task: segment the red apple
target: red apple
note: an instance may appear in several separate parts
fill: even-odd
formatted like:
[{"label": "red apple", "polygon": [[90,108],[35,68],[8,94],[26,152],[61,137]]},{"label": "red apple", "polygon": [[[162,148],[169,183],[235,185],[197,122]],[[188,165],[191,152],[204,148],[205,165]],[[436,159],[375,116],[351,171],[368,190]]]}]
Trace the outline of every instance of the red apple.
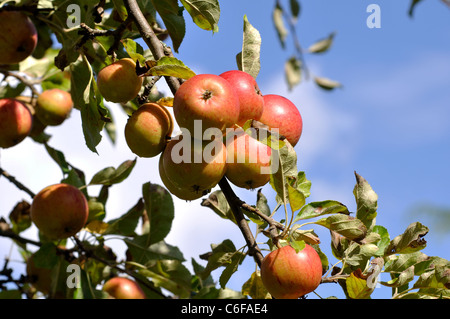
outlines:
[{"label": "red apple", "polygon": [[259,141],[242,130],[238,130],[238,131],[227,136],[226,144],[227,152],[227,169],[226,176],[229,181],[235,185],[242,188],[253,189],[265,185],[270,179],[271,153],[271,148]]},{"label": "red apple", "polygon": [[146,299],[146,295],[142,289],[138,284],[138,283],[133,280],[123,277],[115,277],[108,280],[103,286],[103,291],[107,292],[111,298],[118,299]]},{"label": "red apple", "polygon": [[219,75],[227,80],[234,88],[239,100],[240,110],[239,118],[236,124],[243,126],[246,121],[251,119],[255,120],[259,120],[263,113],[264,107],[264,100],[255,78],[246,72],[238,70],[230,70]]},{"label": "red apple", "polygon": [[36,47],[38,39],[38,35],[35,26],[28,16],[19,11],[2,11],[0,14],[0,64],[15,64],[24,60],[31,55]]},{"label": "red apple", "polygon": [[275,250],[268,254],[263,260],[261,266],[261,278],[264,285],[270,294],[277,299],[296,299],[315,290],[320,285],[322,274],[322,265],[320,257],[314,248],[305,243],[305,247],[297,253],[295,249],[288,245]]},{"label": "red apple", "polygon": [[295,146],[301,137],[303,126],[302,116],[296,106],[288,99],[282,96],[273,94],[268,95],[264,95],[264,111],[259,121],[266,125],[271,129],[278,129],[280,134],[286,138],[292,146]]},{"label": "red apple", "polygon": [[136,64],[131,58],[123,58],[107,66],[100,70],[97,76],[97,84],[100,92],[106,101],[117,103],[125,103],[135,98],[139,92],[143,83],[143,77],[138,76],[136,72]]},{"label": "red apple", "polygon": [[48,186],[41,190],[33,199],[31,206],[31,219],[39,230],[50,239],[63,239],[74,235],[82,229],[87,221],[89,213],[88,203],[83,193],[77,187],[67,184],[61,183]]},{"label": "red apple", "polygon": [[33,123],[33,116],[29,109],[22,103],[17,100],[8,98],[6,99],[0,99],[0,148],[8,148],[16,145],[25,139],[31,131]]},{"label": "red apple", "polygon": [[202,133],[209,128],[216,128],[224,132],[228,128],[233,126],[239,120],[239,100],[233,88],[229,82],[220,76],[212,74],[199,74],[189,79],[181,85],[175,94],[173,102],[173,109],[175,118],[180,127],[188,130],[194,138],[202,139],[202,136],[195,136],[194,126],[198,124],[194,120],[201,120]]},{"label": "red apple", "polygon": [[72,98],[70,93],[63,90],[56,88],[43,91],[38,97],[36,101],[35,114],[42,124],[52,126],[56,126],[62,124],[64,121],[70,114],[72,110],[73,106]]},{"label": "red apple", "polygon": [[162,106],[155,103],[146,103],[138,108],[128,119],[125,129],[125,136],[127,144],[133,153],[141,157],[154,157],[161,153],[165,147],[172,131],[173,127],[173,120],[170,113]]}]

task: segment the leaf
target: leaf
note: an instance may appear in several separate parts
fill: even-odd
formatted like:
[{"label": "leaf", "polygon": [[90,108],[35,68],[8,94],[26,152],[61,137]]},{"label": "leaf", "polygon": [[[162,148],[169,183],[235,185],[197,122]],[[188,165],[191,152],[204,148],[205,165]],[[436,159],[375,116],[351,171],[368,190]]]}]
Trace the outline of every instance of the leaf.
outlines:
[{"label": "leaf", "polygon": [[244,16],[243,37],[242,51],[238,53],[236,57],[238,69],[247,73],[251,75],[256,79],[260,71],[260,60],[261,38],[259,31],[254,27],[250,23],[246,15]]},{"label": "leaf", "polygon": [[298,59],[295,57],[291,57],[291,58],[287,60],[284,67],[285,71],[285,75],[289,90],[291,90],[297,85],[301,82],[302,72],[301,74],[302,68],[302,61]]},{"label": "leaf", "polygon": [[291,208],[292,214],[299,210],[304,206],[305,202],[305,197],[303,193],[297,189],[288,184],[288,193],[289,203]]},{"label": "leaf", "polygon": [[188,79],[194,76],[196,74],[181,61],[176,58],[172,57],[163,57],[157,61],[145,74],[145,76],[172,76],[178,78],[184,79]]},{"label": "leaf", "polygon": [[410,267],[428,260],[430,262],[427,264],[431,264],[432,260],[426,255],[421,252],[415,252],[408,254],[403,254],[396,256],[388,261],[385,265],[385,272],[395,272],[400,273]]},{"label": "leaf", "polygon": [[373,288],[369,288],[367,285],[367,281],[365,278],[361,278],[361,276],[359,276],[357,271],[353,271],[350,275],[345,281],[348,295],[351,299],[369,299],[372,292],[373,292]]},{"label": "leaf", "polygon": [[202,29],[211,31],[218,32],[218,25],[220,14],[220,6],[218,0],[180,0],[183,5],[193,19],[194,23]]},{"label": "leaf", "polygon": [[423,237],[428,233],[429,229],[425,226],[418,222],[416,222],[409,225],[403,234],[396,237],[392,240],[387,248],[386,253],[391,254],[402,254],[415,252],[424,249],[426,246],[426,241]]},{"label": "leaf", "polygon": [[225,267],[225,268],[220,276],[219,281],[221,288],[225,288],[228,282],[231,277],[238,269],[239,264],[241,264],[245,257],[245,254],[239,251],[232,256],[230,263]]},{"label": "leaf", "polygon": [[9,219],[12,225],[12,229],[14,233],[18,234],[32,226],[32,222],[30,212],[31,205],[27,201],[23,200],[16,204],[12,210],[9,215]]},{"label": "leaf", "polygon": [[372,228],[375,223],[375,219],[377,215],[377,205],[378,197],[369,184],[364,178],[355,172],[356,180],[357,182],[354,188],[353,193],[355,197],[357,206],[356,217],[362,221],[368,229]]},{"label": "leaf", "polygon": [[169,192],[164,188],[158,185],[150,183],[143,184],[142,190],[148,221],[146,225],[146,231],[148,234],[148,245],[162,241],[170,231],[174,217],[174,206],[172,198]]},{"label": "leaf", "polygon": [[387,282],[380,282],[384,285],[390,287],[400,287],[406,285],[406,284],[414,279],[414,266],[411,266],[406,269],[396,276],[391,280]]},{"label": "leaf", "polygon": [[422,1],[423,0],[412,0],[410,6],[408,13],[410,17],[413,17],[414,11],[415,8],[418,3]]},{"label": "leaf", "polygon": [[128,160],[124,162],[116,169],[112,167],[108,167],[96,173],[92,178],[89,185],[111,185],[119,183],[126,179],[129,175],[133,169],[136,163],[136,159],[134,160]]},{"label": "leaf", "polygon": [[134,262],[144,265],[151,263],[157,260],[175,260],[184,261],[183,255],[179,248],[174,246],[169,245],[163,241],[147,246],[148,235],[142,235],[141,236],[137,236],[131,240],[127,238],[123,240],[127,246],[132,257]]},{"label": "leaf", "polygon": [[301,6],[298,0],[290,0],[290,8],[292,16],[295,22],[295,20],[299,17],[301,9]]},{"label": "leaf", "polygon": [[350,213],[345,205],[337,201],[331,200],[324,200],[326,201],[312,202],[304,206],[297,215],[294,220],[294,222],[305,219],[313,218],[324,215],[331,214],[342,214],[349,215]]},{"label": "leaf", "polygon": [[291,230],[290,238],[294,240],[295,241],[303,241],[311,245],[316,245],[320,244],[320,239],[314,231],[313,229],[307,230],[299,229],[294,226],[300,226],[298,225],[294,225],[292,232]]},{"label": "leaf", "polygon": [[333,31],[328,37],[317,42],[313,44],[308,48],[308,52],[317,54],[318,53],[323,53],[329,50],[332,44],[333,44],[333,40],[336,34]]},{"label": "leaf", "polygon": [[321,219],[315,222],[315,224],[321,225],[351,240],[357,241],[365,237],[367,232],[367,230],[363,223],[360,220],[345,214],[335,214],[325,218]]},{"label": "leaf", "polygon": [[253,299],[271,299],[271,295],[270,294],[267,290],[262,282],[261,275],[259,271],[257,270],[251,274],[251,277],[243,284],[242,289],[242,293],[244,296],[248,296]]},{"label": "leaf", "polygon": [[333,90],[333,89],[342,87],[342,86],[339,82],[323,77],[314,77],[314,80],[317,85],[323,89],[328,90]]},{"label": "leaf", "polygon": [[232,261],[232,259],[236,252],[236,249],[232,241],[228,239],[217,245],[211,245],[212,251],[207,254],[207,258],[208,262],[206,266],[200,275],[201,279],[206,279],[210,275],[212,271],[220,267],[229,265]]},{"label": "leaf", "polygon": [[105,115],[105,110],[103,104],[103,99],[99,93],[94,79],[92,70],[87,60],[83,55],[83,58],[76,61],[70,65],[71,77],[71,95],[75,106],[80,109],[81,114],[83,131],[87,147],[92,151],[96,153],[96,147],[100,142],[102,137],[100,133],[103,129],[105,123],[102,119],[102,114]]},{"label": "leaf", "polygon": [[124,38],[126,39],[121,39],[120,41],[124,47],[124,48],[129,56],[134,62],[139,61],[141,65],[145,64],[146,59],[144,56],[144,51],[141,45],[132,39],[128,38]]},{"label": "leaf", "polygon": [[185,35],[185,21],[183,17],[182,10],[178,6],[178,0],[166,0],[164,1],[152,0],[153,5],[161,17],[166,28],[172,41],[174,51],[177,53]]},{"label": "leaf", "polygon": [[285,48],[285,40],[288,34],[288,31],[284,23],[283,16],[283,10],[281,6],[279,6],[278,1],[272,13],[272,17],[275,28],[276,31],[281,44],[282,48]]},{"label": "leaf", "polygon": [[202,200],[201,206],[210,208],[211,209],[219,216],[222,218],[230,220],[234,223],[236,223],[235,219],[228,202],[225,197],[225,196],[221,190],[217,190],[212,193],[208,196],[208,198]]},{"label": "leaf", "polygon": [[107,230],[103,234],[118,234],[126,236],[134,236],[136,228],[140,218],[141,218],[144,211],[145,207],[144,203],[142,199],[140,199],[135,206],[134,206],[127,212],[118,218],[108,221],[109,226]]}]

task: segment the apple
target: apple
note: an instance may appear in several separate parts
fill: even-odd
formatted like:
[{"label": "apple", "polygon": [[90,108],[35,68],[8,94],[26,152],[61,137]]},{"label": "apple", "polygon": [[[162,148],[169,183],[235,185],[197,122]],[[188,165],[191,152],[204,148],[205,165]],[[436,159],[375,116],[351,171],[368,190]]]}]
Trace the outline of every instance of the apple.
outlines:
[{"label": "apple", "polygon": [[295,249],[289,245],[279,248],[269,253],[263,260],[261,264],[261,278],[264,285],[270,294],[277,299],[296,299],[315,290],[320,285],[322,274],[322,263],[319,255],[312,246],[305,244],[305,247],[297,253]]},{"label": "apple", "polygon": [[163,155],[161,155],[159,160],[158,167],[161,180],[164,185],[171,194],[174,195],[180,199],[188,201],[190,201],[198,199],[203,196],[202,192],[193,191],[189,189],[185,188],[182,188],[178,187],[169,180],[166,175],[163,164]]},{"label": "apple", "polygon": [[125,103],[133,99],[138,95],[143,83],[143,77],[138,76],[136,72],[136,63],[130,58],[123,58],[105,67],[98,72],[97,81],[98,89],[106,101],[117,103]]},{"label": "apple", "polygon": [[259,120],[263,113],[264,107],[264,99],[255,78],[246,72],[238,70],[230,70],[219,75],[227,80],[234,88],[239,100],[240,109],[239,118],[236,124],[243,126],[247,120],[253,119],[254,120]]},{"label": "apple", "polygon": [[146,296],[144,292],[137,282],[128,278],[122,277],[113,277],[105,282],[102,289],[109,294],[110,297],[116,299],[146,299]]},{"label": "apple", "polygon": [[227,135],[226,143],[227,155],[227,171],[225,176],[233,184],[241,188],[252,189],[265,185],[270,179],[271,153],[271,148],[245,132],[241,129],[231,134]]},{"label": "apple", "polygon": [[52,278],[51,280],[52,274],[52,270],[47,268],[40,268],[35,265],[34,259],[34,255],[31,255],[26,262],[26,272],[32,286],[37,290],[45,294],[49,294],[51,290]]},{"label": "apple", "polygon": [[239,118],[240,107],[238,98],[233,88],[229,82],[220,76],[212,74],[199,74],[190,78],[182,84],[175,94],[173,102],[173,109],[175,118],[178,124],[182,128],[186,128],[195,138],[202,139],[202,136],[195,136],[194,126],[198,124],[194,120],[201,120],[202,132],[210,128],[216,128],[225,133],[226,128],[233,127]]},{"label": "apple", "polygon": [[219,180],[225,175],[227,165],[226,160],[226,148],[221,139],[216,138],[210,141],[193,139],[188,134],[184,135],[183,134],[171,139],[163,153],[163,166],[168,180],[179,188],[200,194],[203,194],[218,184]]},{"label": "apple", "polygon": [[62,124],[66,118],[70,115],[73,107],[73,102],[70,93],[63,90],[56,88],[43,91],[38,97],[36,101],[35,114],[42,124],[52,126],[56,126]]},{"label": "apple", "polygon": [[5,98],[7,99],[0,99],[0,148],[8,148],[16,145],[25,139],[31,131],[33,123],[33,117],[30,109],[21,102],[15,99]]},{"label": "apple", "polygon": [[154,103],[147,103],[142,105],[129,117],[125,127],[125,136],[127,144],[133,153],[141,157],[154,157],[161,153],[165,147],[173,129],[173,120],[171,115],[164,107]]},{"label": "apple", "polygon": [[88,203],[84,194],[76,187],[69,184],[61,183],[48,186],[41,190],[33,199],[30,212],[32,221],[41,232],[50,239],[64,239],[74,235],[82,229],[87,221],[89,213]]},{"label": "apple", "polygon": [[297,144],[301,136],[303,127],[303,123],[301,115],[297,107],[288,99],[282,96],[274,94],[264,95],[264,110],[263,114],[259,120],[262,123],[266,125],[271,129],[278,129],[280,135],[283,135],[293,147]]},{"label": "apple", "polygon": [[28,16],[19,11],[2,11],[0,14],[0,28],[1,32],[0,37],[0,64],[15,64],[24,60],[33,53],[37,45],[38,39],[37,31],[35,26]]}]

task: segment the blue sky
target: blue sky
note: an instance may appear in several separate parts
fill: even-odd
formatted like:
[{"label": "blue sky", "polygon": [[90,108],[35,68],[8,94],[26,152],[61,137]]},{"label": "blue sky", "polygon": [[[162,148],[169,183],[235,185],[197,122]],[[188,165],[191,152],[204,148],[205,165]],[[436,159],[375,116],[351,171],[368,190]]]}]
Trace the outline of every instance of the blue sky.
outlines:
[{"label": "blue sky", "polygon": [[[439,232],[436,225],[426,212],[411,213],[417,205],[427,203],[450,209],[449,163],[450,157],[450,43],[450,9],[438,0],[424,1],[417,6],[414,18],[408,18],[409,1],[302,1],[302,12],[296,31],[304,48],[336,31],[335,41],[329,52],[318,56],[306,55],[306,62],[312,74],[341,81],[343,88],[330,92],[321,91],[311,80],[306,80],[292,91],[288,91],[283,72],[284,62],[295,52],[289,38],[285,50],[281,49],[271,19],[274,1],[222,0],[219,32],[215,34],[200,29],[186,16],[187,25],[186,36],[176,56],[197,73],[219,73],[236,68],[235,55],[241,50],[243,18],[246,14],[249,22],[259,30],[262,38],[261,67],[258,82],[263,94],[280,94],[292,100],[300,110],[304,123],[302,138],[295,148],[298,154],[299,169],[304,170],[312,185],[310,201],[330,199],[339,200],[354,210],[353,188],[355,184],[354,170],[367,179],[379,197],[377,223],[386,227],[392,238],[402,233],[411,222],[420,221],[430,228],[424,253],[450,259],[450,251],[445,243],[449,238],[448,233]],[[210,249],[210,244],[232,238],[237,248],[245,244],[238,229],[231,223],[220,219],[208,209],[200,207],[198,200],[191,203],[175,200],[176,210],[174,224],[167,240],[182,249],[188,262]],[[112,146],[106,136],[99,147],[99,155],[93,154],[85,148],[78,114],[74,113],[61,127],[50,128],[48,132],[53,135],[50,145],[63,151],[70,162],[84,170],[88,178],[105,166],[117,166],[125,160],[135,158],[126,146],[123,136],[119,135],[117,146]],[[27,139],[17,146],[1,153],[1,166],[35,191],[61,179],[60,169],[54,164],[36,160],[47,157],[45,149]],[[111,190],[107,219],[111,219],[125,212],[139,198],[142,182],[160,182],[156,169],[157,159],[140,159],[131,177]],[[1,200],[0,205],[1,215],[6,215],[17,201],[28,196],[0,177]],[[249,259],[230,281],[230,288],[238,290],[254,269],[254,263]],[[366,7],[373,2],[381,7],[381,29],[368,29]],[[323,297],[342,295],[337,285],[321,285],[317,292]],[[119,108],[111,105],[119,133],[126,120]],[[329,236],[326,230],[315,228],[322,240],[321,248],[329,254]],[[236,189],[236,193],[244,200],[253,203],[257,193]],[[11,246],[9,241],[0,238],[0,259],[9,254]],[[389,297],[390,288],[375,289],[374,297]],[[262,189],[273,207],[274,194],[269,185]],[[124,247],[117,241],[111,243],[120,252]],[[23,235],[35,236],[34,229]],[[94,186],[88,190],[96,195],[97,190]]]}]

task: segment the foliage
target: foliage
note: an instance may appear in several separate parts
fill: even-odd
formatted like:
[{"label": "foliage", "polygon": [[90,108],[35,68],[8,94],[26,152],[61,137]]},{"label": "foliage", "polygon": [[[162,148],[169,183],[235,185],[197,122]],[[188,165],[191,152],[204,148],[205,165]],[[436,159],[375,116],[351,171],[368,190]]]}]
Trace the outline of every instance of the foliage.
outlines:
[{"label": "foliage", "polygon": [[[36,241],[20,237],[24,231],[33,226],[29,218],[29,203],[23,200],[14,207],[8,217],[0,219],[0,235],[11,238],[26,259],[37,245],[35,260],[38,266],[52,270],[53,285],[49,297],[84,298],[105,298],[100,286],[111,276],[124,273],[138,281],[149,298],[271,298],[262,284],[258,269],[252,273],[239,292],[229,289],[226,284],[247,258],[254,258],[256,252],[248,247],[236,247],[231,240],[211,244],[211,250],[200,256],[206,265],[195,259],[186,261],[180,248],[165,242],[175,216],[173,197],[163,186],[147,182],[141,187],[139,200],[118,218],[109,219],[105,209],[111,187],[124,181],[130,176],[138,159],[131,159],[116,167],[106,167],[90,177],[68,160],[62,151],[51,147],[51,136],[43,132],[31,138],[44,148],[62,171],[62,181],[83,189],[89,203],[90,213],[83,235],[59,242],[49,241],[42,236]],[[332,200],[308,202],[311,186],[306,173],[297,169],[297,154],[288,142],[282,142],[274,152],[280,166],[277,172],[271,175],[270,184],[277,201],[277,207],[269,207],[266,195],[259,190],[254,204],[243,203],[225,187],[211,193],[200,204],[227,221],[238,224],[241,213],[245,224],[257,224],[257,234],[264,237],[263,243],[269,250],[289,243],[300,250],[304,242],[314,246],[321,256],[324,274],[322,284],[338,282],[347,298],[370,298],[377,283],[392,288],[392,298],[450,298],[450,261],[422,253],[428,228],[420,223],[410,224],[402,234],[390,235],[387,228],[376,223],[379,198],[368,182],[357,173],[354,191],[356,211],[351,213],[345,204]],[[184,9],[197,26],[210,32],[219,32],[220,5],[218,0],[153,0],[139,1],[140,10],[163,45],[164,57],[156,58],[152,47],[144,48],[138,43],[143,34],[125,4],[131,1],[100,1],[98,5],[86,0],[77,1],[79,12],[73,12],[73,17],[84,23],[68,28],[68,2],[62,1],[1,1],[1,7],[14,5],[28,14],[37,26],[40,40],[33,56],[18,65],[1,68],[0,72],[8,76],[12,74],[27,75],[15,86],[7,85],[0,88],[0,98],[21,96],[27,88],[38,86],[42,89],[57,87],[70,91],[77,112],[81,114],[83,132],[87,148],[95,153],[104,133],[114,142],[116,133],[111,113],[96,85],[95,77],[101,68],[118,58],[129,57],[139,62],[141,75],[145,77],[145,84],[138,98],[120,105],[128,115],[147,99],[171,107],[171,97],[149,94],[160,77],[190,78],[196,73],[174,56],[171,50],[178,52],[185,35]],[[273,22],[283,49],[290,34],[296,44],[295,52],[285,65],[287,84],[292,89],[301,82],[303,72],[307,71],[302,50],[295,35],[295,24],[302,12],[298,0],[290,0],[288,12],[282,6],[281,1],[276,1],[273,12]],[[259,62],[261,35],[244,16],[242,51],[236,54],[237,68],[257,77],[261,67]],[[26,276],[16,282],[17,288],[5,289],[11,275],[2,270],[0,298],[39,297]],[[317,225],[329,230],[333,256],[328,256],[321,251],[322,241],[308,225]],[[331,34],[308,47],[307,54],[322,54],[331,48],[336,34]],[[126,256],[119,258],[106,244],[110,238],[120,238],[128,248]],[[81,270],[77,278],[78,286],[67,287],[67,268],[71,264],[79,265]],[[314,77],[316,84],[327,90],[340,87],[338,82],[321,77]],[[2,174],[23,190],[27,189],[1,169]],[[101,186],[95,197],[86,191],[92,185]],[[218,284],[214,281],[211,272],[222,269]],[[381,272],[390,275],[389,281],[378,281]],[[285,216],[275,220],[275,214],[281,207]],[[270,137],[265,143],[274,146]],[[331,257],[338,261],[331,266]],[[418,1],[412,1],[411,10]]]}]

